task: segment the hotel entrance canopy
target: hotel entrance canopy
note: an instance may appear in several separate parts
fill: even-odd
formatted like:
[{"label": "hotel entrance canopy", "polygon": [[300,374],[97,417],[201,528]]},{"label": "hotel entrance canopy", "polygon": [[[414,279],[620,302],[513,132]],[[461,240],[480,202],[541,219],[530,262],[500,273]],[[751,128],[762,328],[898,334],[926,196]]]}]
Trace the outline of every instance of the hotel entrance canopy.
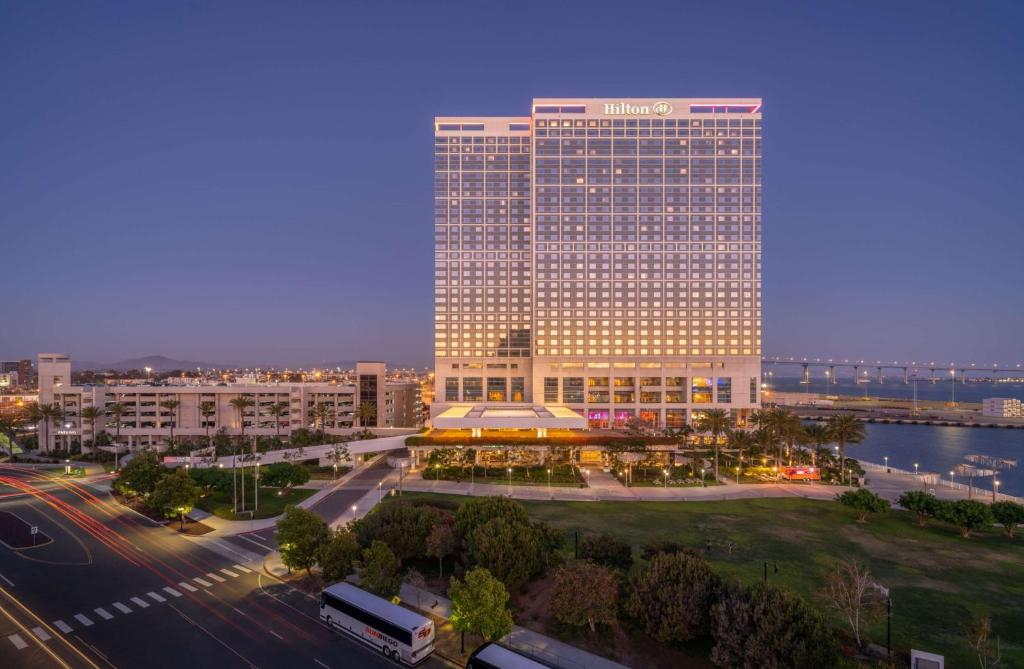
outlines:
[{"label": "hotel entrance canopy", "polygon": [[474,430],[527,429],[546,430],[550,428],[557,429],[587,429],[585,417],[568,408],[560,406],[507,407],[495,406],[482,406],[478,404],[452,405],[433,419],[433,427],[440,429],[470,429]]}]

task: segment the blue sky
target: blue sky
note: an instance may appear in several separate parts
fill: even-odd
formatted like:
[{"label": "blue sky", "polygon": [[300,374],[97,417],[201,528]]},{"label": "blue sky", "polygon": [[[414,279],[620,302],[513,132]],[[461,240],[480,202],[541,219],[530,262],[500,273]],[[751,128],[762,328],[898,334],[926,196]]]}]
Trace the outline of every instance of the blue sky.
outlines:
[{"label": "blue sky", "polygon": [[192,0],[187,2],[0,3],[0,235],[5,280],[0,283],[0,359],[59,349],[81,359],[109,361],[153,353],[209,362],[294,364],[360,358],[421,365],[431,360],[432,116],[526,114],[532,96],[630,97],[764,96],[764,351],[773,354],[1023,362],[1024,300],[1020,277],[1024,243],[1020,198],[1024,148],[1022,3],[907,2],[709,3],[661,2],[235,3]]}]

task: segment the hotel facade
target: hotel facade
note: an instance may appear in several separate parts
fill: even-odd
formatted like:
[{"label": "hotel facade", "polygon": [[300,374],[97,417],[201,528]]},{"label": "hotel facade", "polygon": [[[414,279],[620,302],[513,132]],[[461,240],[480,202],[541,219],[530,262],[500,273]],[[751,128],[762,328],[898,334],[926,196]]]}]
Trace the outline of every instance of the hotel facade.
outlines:
[{"label": "hotel facade", "polygon": [[530,116],[435,118],[435,396],[430,412],[435,428],[531,427],[618,428],[636,419],[650,429],[674,428],[693,421],[710,408],[726,409],[741,426],[760,403],[761,333],[761,99],[534,99]]}]

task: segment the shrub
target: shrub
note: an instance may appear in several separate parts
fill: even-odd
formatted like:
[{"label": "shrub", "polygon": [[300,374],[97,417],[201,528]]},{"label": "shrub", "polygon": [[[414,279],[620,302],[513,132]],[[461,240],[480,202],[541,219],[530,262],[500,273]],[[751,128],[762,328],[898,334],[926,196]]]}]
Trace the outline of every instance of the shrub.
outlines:
[{"label": "shrub", "polygon": [[938,511],[939,519],[957,526],[963,538],[969,538],[972,531],[983,529],[992,525],[995,520],[993,513],[989,505],[973,500],[958,500],[954,502],[945,502],[940,505]]},{"label": "shrub", "polygon": [[150,449],[145,449],[138,453],[122,468],[114,485],[117,490],[123,494],[132,494],[147,495],[153,491],[159,481],[166,472],[156,452]]},{"label": "shrub", "polygon": [[379,505],[373,512],[354,523],[353,528],[361,547],[368,547],[378,540],[388,545],[400,562],[426,556],[426,540],[434,525],[438,521],[441,512],[431,507],[413,505],[402,501]]},{"label": "shrub", "polygon": [[896,500],[898,504],[907,510],[917,514],[917,524],[922,527],[925,526],[929,517],[934,517],[938,508],[937,500],[934,495],[921,491],[909,491],[904,493]]},{"label": "shrub", "polygon": [[632,592],[627,603],[627,611],[638,620],[648,634],[659,642],[685,641],[708,633],[710,629],[710,611],[716,600],[721,586],[720,581],[703,559],[691,553],[682,552],[673,554],[662,553],[655,555],[633,582]]},{"label": "shrub", "polygon": [[833,633],[817,612],[812,609],[798,596],[787,591],[758,584],[751,588],[736,587],[728,589],[712,611],[712,634],[716,642],[711,655],[712,662],[719,667],[755,667],[766,669],[829,669],[837,666],[839,661],[839,648]]},{"label": "shrub", "polygon": [[887,512],[890,510],[890,503],[869,490],[862,488],[855,490],[848,491],[837,496],[838,501],[843,505],[854,509],[857,514],[858,522],[867,522],[867,518],[869,514]]},{"label": "shrub", "polygon": [[539,536],[528,525],[511,523],[504,518],[498,517],[492,519],[475,530],[470,541],[470,552],[472,563],[486,568],[509,589],[520,587],[542,570],[544,563]]},{"label": "shrub", "polygon": [[526,509],[522,504],[504,497],[491,496],[471,499],[460,504],[455,514],[454,524],[457,537],[464,547],[466,542],[478,528],[494,518],[502,518],[513,525],[527,525],[529,521]]},{"label": "shrub", "polygon": [[278,462],[260,467],[260,484],[266,486],[283,488],[287,486],[295,486],[302,485],[309,481],[310,475],[308,470],[304,467],[286,462]]},{"label": "shrub", "polygon": [[329,582],[341,580],[353,572],[355,564],[360,556],[360,548],[354,533],[346,529],[338,529],[330,535],[330,539],[321,546],[317,560],[320,566],[324,579]]},{"label": "shrub", "polygon": [[397,595],[401,585],[401,577],[399,571],[399,560],[387,545],[383,541],[375,540],[370,547],[364,550],[357,569],[360,579],[360,584],[366,589],[382,597],[389,599]]},{"label": "shrub", "polygon": [[616,619],[618,592],[618,583],[615,575],[609,568],[586,561],[573,561],[559,568],[555,574],[550,605],[554,618],[566,624],[576,626],[588,625],[591,631],[595,633],[597,624],[613,624]]},{"label": "shrub", "polygon": [[608,534],[590,535],[583,538],[579,547],[579,557],[595,563],[616,569],[628,570],[633,563],[631,547],[630,545]]},{"label": "shrub", "polygon": [[999,501],[989,505],[996,522],[1003,526],[1008,537],[1013,539],[1015,526],[1024,523],[1024,505],[1010,501]]},{"label": "shrub", "polygon": [[449,594],[451,601],[451,621],[454,628],[459,631],[475,633],[489,640],[499,639],[512,631],[512,617],[508,607],[509,595],[505,586],[486,569],[477,567],[467,572],[463,581],[453,577],[450,582]]}]

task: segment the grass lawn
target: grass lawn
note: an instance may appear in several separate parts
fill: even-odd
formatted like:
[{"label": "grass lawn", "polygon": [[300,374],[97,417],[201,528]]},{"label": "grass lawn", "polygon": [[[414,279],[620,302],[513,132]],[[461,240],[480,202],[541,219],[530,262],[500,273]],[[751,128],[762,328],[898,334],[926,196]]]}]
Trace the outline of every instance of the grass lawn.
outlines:
[{"label": "grass lawn", "polygon": [[[586,502],[522,501],[533,520],[543,520],[568,531],[612,534],[634,545],[635,556],[642,544],[655,539],[675,539],[704,551],[710,541],[709,561],[721,575],[749,584],[763,578],[763,562],[769,562],[769,582],[789,587],[813,602],[838,625],[840,620],[827,608],[821,596],[822,580],[837,560],[851,556],[867,564],[876,580],[891,588],[893,603],[893,641],[896,652],[907,653],[912,648],[944,654],[947,667],[977,666],[977,660],[961,637],[961,628],[975,615],[991,615],[994,630],[1001,638],[1004,666],[1024,666],[1024,536],[1008,540],[997,527],[963,540],[952,526],[936,523],[917,528],[911,514],[900,510],[859,525],[852,512],[835,502],[798,499],[751,499],[709,502]],[[462,497],[408,492],[403,497],[454,508]],[[885,618],[867,626],[868,637],[876,643],[885,644]]]},{"label": "grass lawn", "polygon": [[[290,504],[295,505],[316,493],[317,490],[296,488],[283,495],[278,495],[279,489],[262,487],[259,491],[259,511],[253,516],[257,519],[274,517],[283,513],[285,506]],[[200,499],[196,507],[224,519],[233,520],[249,520],[248,512],[236,515],[232,511],[232,495],[230,491],[226,493],[214,491],[209,495],[205,496]],[[246,499],[246,509],[252,509],[251,487],[247,492]]]}]

